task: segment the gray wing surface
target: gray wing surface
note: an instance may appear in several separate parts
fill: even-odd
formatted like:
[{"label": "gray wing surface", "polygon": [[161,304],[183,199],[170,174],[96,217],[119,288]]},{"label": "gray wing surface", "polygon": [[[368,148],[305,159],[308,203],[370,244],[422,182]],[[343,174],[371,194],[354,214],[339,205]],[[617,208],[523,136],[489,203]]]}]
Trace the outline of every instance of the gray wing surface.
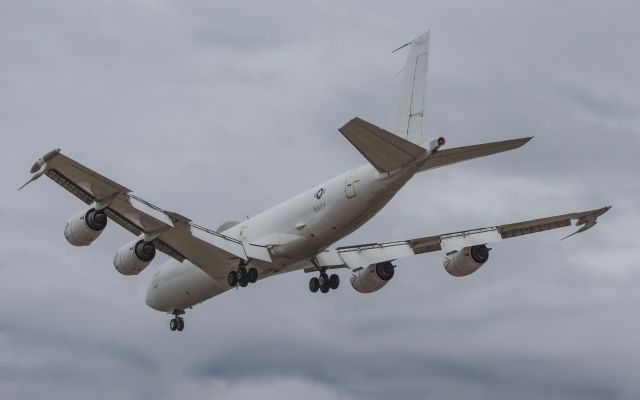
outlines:
[{"label": "gray wing surface", "polygon": [[220,279],[226,277],[226,265],[234,260],[254,258],[270,263],[271,259],[267,248],[246,243],[195,224],[189,219],[177,213],[166,211],[136,196],[127,188],[92,170],[61,153],[59,149],[48,153],[35,163],[31,171],[34,175],[29,182],[45,175],[88,205],[104,210],[109,218],[133,234],[153,242],[157,249],[179,261],[188,260],[215,278]]},{"label": "gray wing surface", "polygon": [[608,206],[592,210],[559,215],[502,225],[469,230],[394,242],[368,244],[342,247],[332,250],[327,250],[317,255],[314,260],[314,264],[321,267],[332,267],[345,266],[351,268],[355,268],[419,254],[443,250],[448,251],[461,249],[465,247],[496,242],[509,238],[571,226],[574,220],[576,226],[582,226],[578,231],[568,236],[585,231],[597,224],[597,218],[612,208]]},{"label": "gray wing surface", "polygon": [[487,156],[519,148],[531,140],[532,136],[523,138],[473,145],[454,148],[441,150],[430,156],[421,168],[419,172],[437,168],[448,165],[464,161]]}]

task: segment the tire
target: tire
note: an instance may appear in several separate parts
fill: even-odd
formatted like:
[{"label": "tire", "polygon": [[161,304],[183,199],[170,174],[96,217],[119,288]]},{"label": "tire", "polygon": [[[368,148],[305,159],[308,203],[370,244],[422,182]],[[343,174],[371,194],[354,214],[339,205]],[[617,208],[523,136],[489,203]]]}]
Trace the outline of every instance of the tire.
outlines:
[{"label": "tire", "polygon": [[338,288],[339,286],[340,280],[338,275],[336,274],[332,274],[329,278],[329,284],[330,288],[334,290]]},{"label": "tire", "polygon": [[248,271],[248,281],[249,283],[253,283],[257,282],[258,278],[258,272],[256,268],[250,268]]},{"label": "tire", "polygon": [[172,331],[176,331],[178,329],[179,325],[178,321],[175,318],[170,320],[170,328]]},{"label": "tire", "polygon": [[321,289],[324,285],[325,287],[328,283],[329,279],[327,275],[328,274],[322,273],[319,277],[319,282]]},{"label": "tire", "polygon": [[328,281],[325,284],[320,286],[320,291],[323,293],[327,293],[330,289],[330,287]]},{"label": "tire", "polygon": [[245,280],[239,280],[239,286],[242,287],[247,287],[248,283],[249,283],[247,279],[243,279]]},{"label": "tire", "polygon": [[238,276],[236,271],[230,271],[228,275],[228,285],[231,287],[235,287],[238,283]]},{"label": "tire", "polygon": [[184,318],[183,320],[182,318],[178,320],[178,325],[177,330],[179,331],[183,331],[184,329],[185,324],[184,322]]},{"label": "tire", "polygon": [[248,272],[246,267],[242,266],[240,266],[237,271],[238,282],[239,280],[240,282],[247,279],[248,275]]},{"label": "tire", "polygon": [[309,284],[309,288],[312,293],[317,293],[320,287],[319,279],[316,277],[314,277],[310,279]]}]

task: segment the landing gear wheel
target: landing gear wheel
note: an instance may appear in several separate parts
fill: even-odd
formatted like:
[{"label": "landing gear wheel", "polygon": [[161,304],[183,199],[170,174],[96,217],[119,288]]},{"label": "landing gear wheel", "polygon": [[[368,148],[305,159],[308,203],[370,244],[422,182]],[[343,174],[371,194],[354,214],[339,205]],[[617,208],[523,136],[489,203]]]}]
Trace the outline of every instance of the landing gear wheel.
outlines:
[{"label": "landing gear wheel", "polygon": [[318,279],[319,280],[320,290],[323,294],[328,292],[330,288],[329,283],[329,278],[327,274],[323,272],[324,273],[321,273]]},{"label": "landing gear wheel", "polygon": [[185,325],[184,320],[185,319],[180,318],[179,320],[178,318],[178,323],[177,330],[179,331],[183,331]]},{"label": "landing gear wheel", "polygon": [[242,266],[241,265],[238,269],[237,274],[238,279],[240,282],[245,281],[248,277],[248,272],[246,267]]},{"label": "landing gear wheel", "polygon": [[251,283],[255,283],[258,279],[258,272],[256,268],[250,268],[248,271],[248,282]]},{"label": "landing gear wheel", "polygon": [[236,271],[230,271],[228,274],[228,279],[227,279],[229,287],[235,287],[238,283],[238,275]]},{"label": "landing gear wheel", "polygon": [[338,288],[339,286],[340,280],[338,275],[336,274],[332,274],[329,278],[329,284],[330,288],[334,290]]},{"label": "landing gear wheel", "polygon": [[320,283],[318,278],[316,277],[314,277],[310,279],[309,284],[309,288],[312,293],[316,293],[320,288]]},{"label": "landing gear wheel", "polygon": [[248,284],[249,283],[247,279],[242,279],[244,280],[239,280],[239,286],[242,287],[246,287]]},{"label": "landing gear wheel", "polygon": [[170,320],[170,328],[172,331],[176,331],[179,327],[179,323],[177,319],[176,320],[175,318]]}]

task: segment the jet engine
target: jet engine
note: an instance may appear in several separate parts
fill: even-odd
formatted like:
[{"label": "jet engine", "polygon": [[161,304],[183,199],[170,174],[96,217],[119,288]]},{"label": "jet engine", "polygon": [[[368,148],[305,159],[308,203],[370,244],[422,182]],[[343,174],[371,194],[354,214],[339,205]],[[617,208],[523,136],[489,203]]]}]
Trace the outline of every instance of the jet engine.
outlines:
[{"label": "jet engine", "polygon": [[114,254],[114,265],[117,271],[124,275],[136,275],[146,268],[153,259],[155,255],[156,251],[154,244],[140,239],[137,239],[122,247]]},{"label": "jet engine", "polygon": [[352,287],[357,291],[361,293],[370,293],[381,289],[394,275],[394,270],[395,266],[389,261],[370,265],[366,267],[361,267],[354,270],[350,280]]},{"label": "jet engine", "polygon": [[67,241],[71,244],[77,246],[87,246],[100,236],[107,224],[108,219],[104,211],[92,208],[80,212],[69,219],[65,227],[64,234]]},{"label": "jet engine", "polygon": [[457,277],[467,276],[476,271],[489,259],[489,248],[487,248],[486,244],[467,247],[460,250],[455,250],[446,254],[443,261],[444,269],[451,275]]}]

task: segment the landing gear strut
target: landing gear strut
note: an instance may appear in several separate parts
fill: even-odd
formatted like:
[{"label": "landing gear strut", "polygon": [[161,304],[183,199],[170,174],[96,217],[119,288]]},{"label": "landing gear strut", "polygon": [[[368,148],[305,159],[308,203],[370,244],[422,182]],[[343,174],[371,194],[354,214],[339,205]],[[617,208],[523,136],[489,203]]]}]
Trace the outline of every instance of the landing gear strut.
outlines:
[{"label": "landing gear strut", "polygon": [[331,289],[336,290],[339,286],[340,281],[338,275],[334,274],[330,276],[326,274],[326,269],[322,269],[320,273],[319,277],[314,277],[310,279],[309,284],[309,288],[312,293],[318,292],[318,289],[322,293],[327,293]]},{"label": "landing gear strut", "polygon": [[173,315],[174,313],[174,318],[170,320],[169,326],[172,331],[183,331],[185,325],[184,320],[180,315],[186,314],[185,313],[185,312],[181,310],[174,310]]},{"label": "landing gear strut", "polygon": [[229,287],[235,287],[239,285],[241,287],[246,287],[249,283],[253,283],[257,282],[258,278],[258,271],[255,267],[246,268],[246,262],[242,261],[236,271],[230,271],[228,274],[227,280]]}]

